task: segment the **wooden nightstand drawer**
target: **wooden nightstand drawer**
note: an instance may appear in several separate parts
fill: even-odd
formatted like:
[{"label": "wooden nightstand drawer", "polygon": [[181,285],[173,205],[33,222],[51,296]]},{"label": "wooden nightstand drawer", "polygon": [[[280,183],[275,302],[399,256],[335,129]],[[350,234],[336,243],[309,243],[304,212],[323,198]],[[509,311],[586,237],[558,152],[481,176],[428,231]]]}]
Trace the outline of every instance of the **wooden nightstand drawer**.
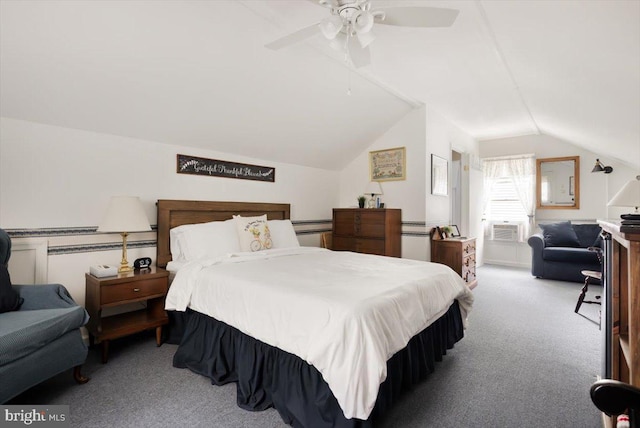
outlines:
[{"label": "wooden nightstand drawer", "polygon": [[164,295],[167,290],[167,282],[165,278],[158,278],[141,281],[109,285],[101,286],[101,299],[102,305],[108,305],[111,303],[121,303],[128,300],[146,299],[148,296],[159,295]]}]

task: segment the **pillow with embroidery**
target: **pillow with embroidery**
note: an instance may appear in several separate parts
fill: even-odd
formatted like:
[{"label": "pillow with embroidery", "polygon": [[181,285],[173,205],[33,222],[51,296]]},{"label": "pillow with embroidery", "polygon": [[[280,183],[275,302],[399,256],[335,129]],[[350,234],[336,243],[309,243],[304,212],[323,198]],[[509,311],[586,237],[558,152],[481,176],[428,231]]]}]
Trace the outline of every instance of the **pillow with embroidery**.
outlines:
[{"label": "pillow with embroidery", "polygon": [[251,217],[233,216],[235,223],[241,250],[249,252],[254,252],[272,248],[273,244],[267,221],[267,216],[266,215]]}]

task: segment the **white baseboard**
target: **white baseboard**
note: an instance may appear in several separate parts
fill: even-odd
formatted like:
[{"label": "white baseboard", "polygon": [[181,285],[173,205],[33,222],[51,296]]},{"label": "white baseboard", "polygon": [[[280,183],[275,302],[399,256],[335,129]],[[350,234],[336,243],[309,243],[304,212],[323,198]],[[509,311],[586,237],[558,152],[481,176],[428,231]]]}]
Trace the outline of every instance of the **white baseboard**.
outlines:
[{"label": "white baseboard", "polygon": [[501,260],[490,260],[484,259],[484,260],[483,264],[498,265],[512,267],[522,268],[526,269],[530,269],[531,265],[524,263],[513,262]]}]

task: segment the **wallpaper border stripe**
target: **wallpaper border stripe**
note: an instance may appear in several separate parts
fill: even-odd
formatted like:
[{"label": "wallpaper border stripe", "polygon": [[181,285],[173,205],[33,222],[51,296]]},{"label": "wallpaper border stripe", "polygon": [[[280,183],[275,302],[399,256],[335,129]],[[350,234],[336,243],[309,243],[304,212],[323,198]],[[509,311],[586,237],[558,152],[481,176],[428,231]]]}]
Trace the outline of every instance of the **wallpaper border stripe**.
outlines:
[{"label": "wallpaper border stripe", "polygon": [[[70,244],[62,242],[67,238],[95,235],[108,235],[97,232],[97,226],[78,226],[72,227],[26,228],[4,229],[12,239],[47,238],[55,238],[49,244],[47,250],[48,255],[62,255],[80,253],[118,250],[122,248],[122,241],[102,242],[89,242],[78,244]],[[296,235],[312,235],[331,232],[332,219],[321,219],[317,220],[291,220],[296,230]],[[429,232],[425,228],[429,229],[439,223],[428,224],[423,221],[402,221],[402,229],[408,228],[413,230],[403,230],[401,234],[407,237],[429,237]],[[127,244],[127,248],[151,248],[157,245],[157,239],[145,239],[135,240],[134,235],[129,238]],[[157,225],[151,225],[152,232],[157,232]]]}]

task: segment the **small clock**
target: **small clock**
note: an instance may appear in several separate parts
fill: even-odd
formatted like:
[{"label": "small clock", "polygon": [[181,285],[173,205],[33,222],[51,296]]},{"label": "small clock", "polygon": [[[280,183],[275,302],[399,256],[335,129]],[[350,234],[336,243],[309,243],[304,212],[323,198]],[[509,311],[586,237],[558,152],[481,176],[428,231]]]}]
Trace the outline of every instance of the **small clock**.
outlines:
[{"label": "small clock", "polygon": [[134,269],[138,270],[143,269],[149,269],[151,265],[151,258],[147,257],[142,257],[144,258],[139,258],[134,261]]}]

